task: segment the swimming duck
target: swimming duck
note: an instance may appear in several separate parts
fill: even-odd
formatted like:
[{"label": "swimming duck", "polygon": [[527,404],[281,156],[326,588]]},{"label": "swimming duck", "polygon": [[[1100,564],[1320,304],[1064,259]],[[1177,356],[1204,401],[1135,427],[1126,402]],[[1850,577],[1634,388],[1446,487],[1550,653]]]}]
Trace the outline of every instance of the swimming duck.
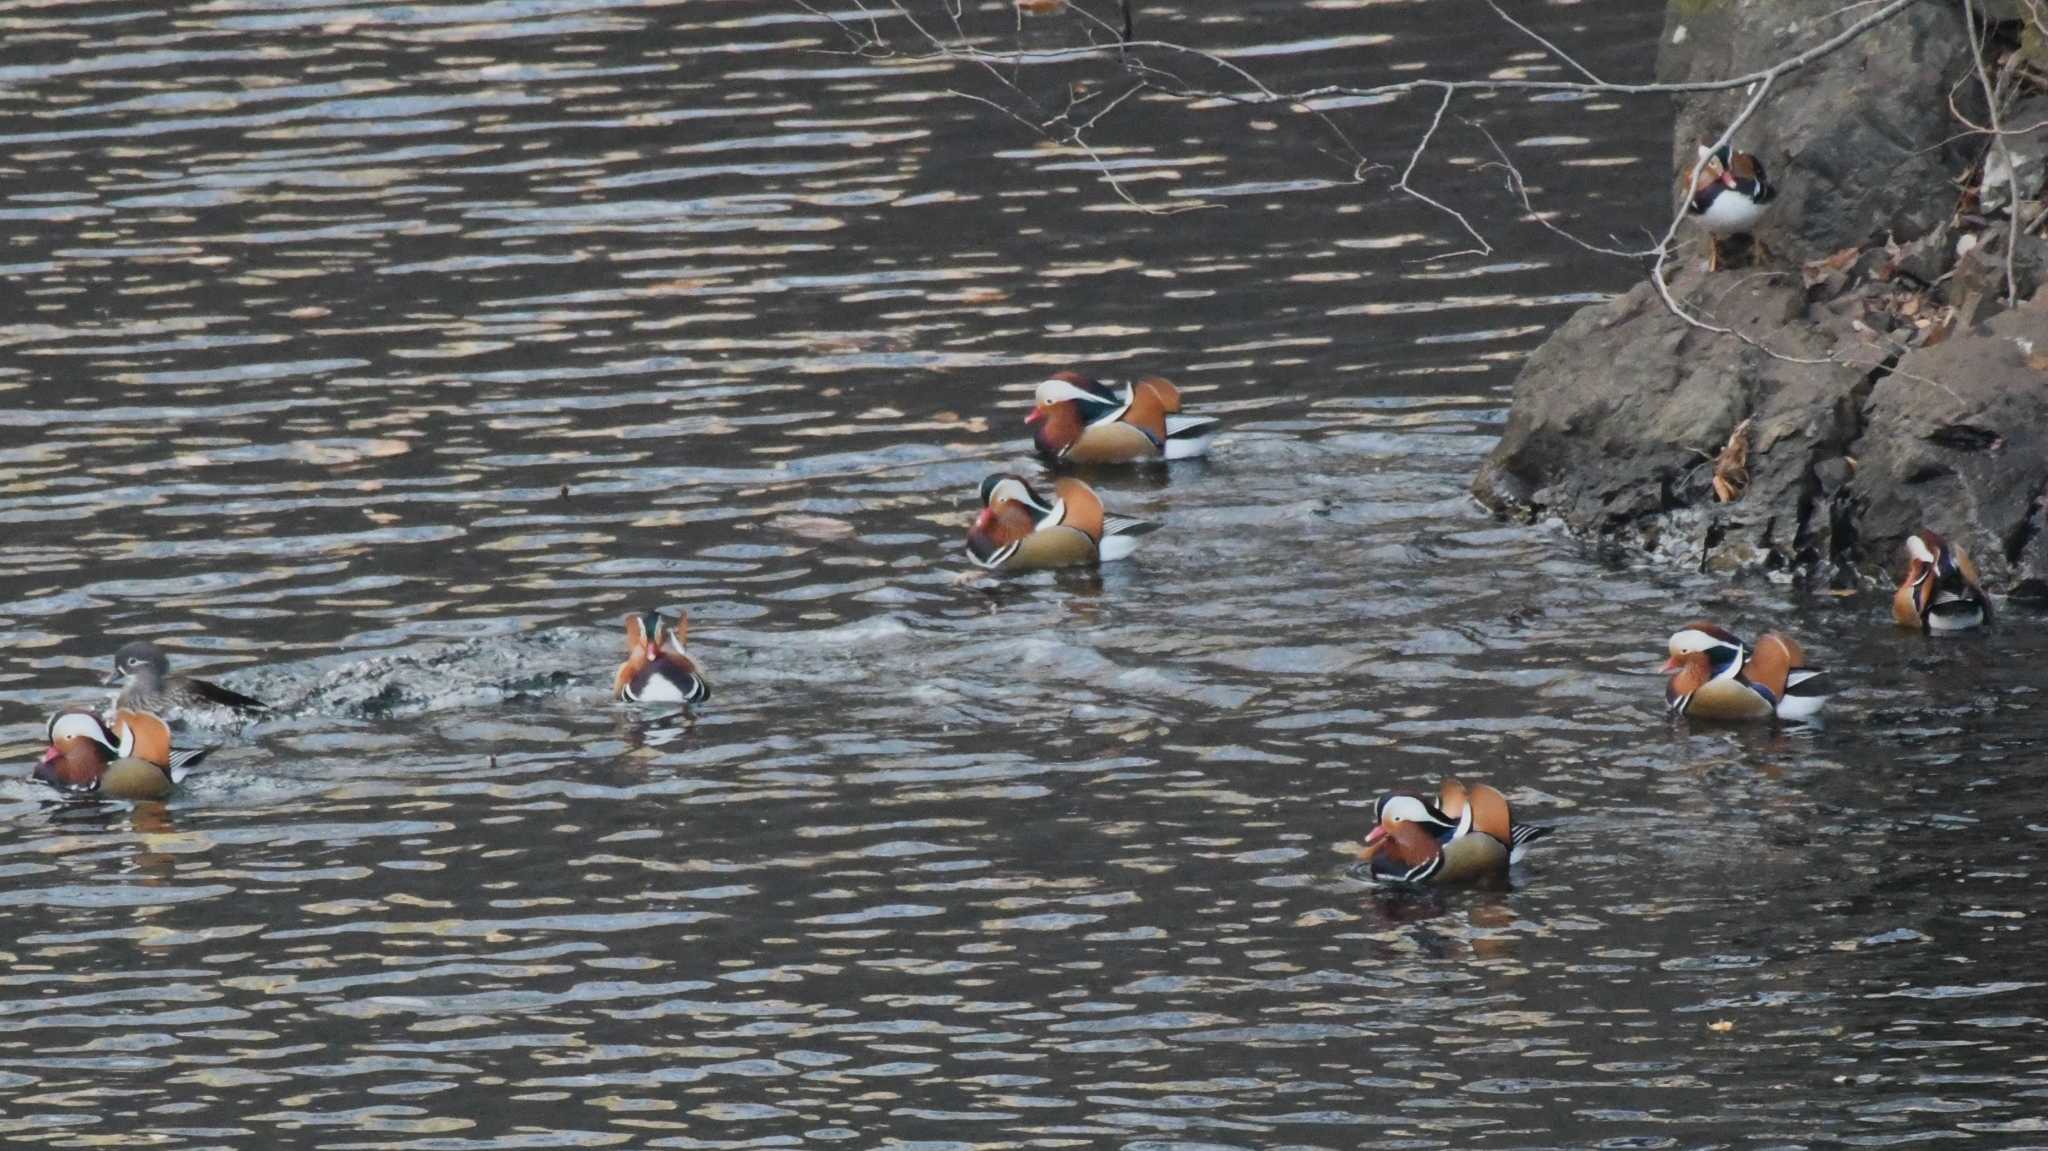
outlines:
[{"label": "swimming duck", "polygon": [[113,669],[103,678],[106,685],[120,684],[122,688],[115,702],[115,708],[164,715],[174,711],[201,711],[223,708],[238,712],[262,713],[270,710],[269,705],[253,698],[204,680],[170,675],[168,656],[161,648],[149,641],[135,641],[122,646],[113,656]]},{"label": "swimming duck", "polygon": [[1549,833],[1551,828],[1513,822],[1510,805],[1502,793],[1486,784],[1466,785],[1453,778],[1443,781],[1436,804],[1412,793],[1390,793],[1375,800],[1372,826],[1361,853],[1377,878],[1405,884],[1443,884],[1503,880],[1510,865],[1523,859],[1529,843]]},{"label": "swimming duck", "polygon": [[1017,571],[1093,565],[1123,558],[1135,550],[1139,538],[1157,529],[1158,524],[1106,512],[1096,491],[1080,479],[1062,477],[1054,483],[1054,500],[1049,503],[1016,474],[998,473],[985,478],[979,491],[984,507],[967,536],[968,554],[977,565],[990,570]]},{"label": "swimming duck", "polygon": [[643,703],[698,703],[709,699],[710,687],[685,649],[688,617],[685,611],[672,627],[664,622],[658,612],[643,612],[626,615],[625,624],[628,654],[616,673],[614,699]]},{"label": "swimming duck", "polygon": [[1037,385],[1035,407],[1026,417],[1038,451],[1050,460],[1083,463],[1112,463],[1191,458],[1205,455],[1221,423],[1214,417],[1180,416],[1180,392],[1170,381],[1153,375],[1120,386],[1070,371],[1061,371]]},{"label": "swimming duck", "polygon": [[1688,209],[1708,233],[1708,271],[1719,270],[1719,238],[1751,231],[1776,193],[1760,161],[1753,154],[1734,150],[1730,144],[1711,150],[1703,144],[1699,146],[1698,174],[1689,193]]},{"label": "swimming duck", "polygon": [[32,775],[71,796],[128,799],[155,799],[164,797],[211,748],[172,751],[170,730],[157,715],[125,709],[115,711],[112,733],[97,715],[86,709],[66,709],[50,718],[46,730],[49,746]]},{"label": "swimming duck", "polygon": [[1909,537],[1905,544],[1910,561],[1908,570],[1894,597],[1894,619],[1902,626],[1934,632],[1963,631],[1990,622],[1990,603],[1979,583],[1975,567],[1964,549],[1925,529]]},{"label": "swimming duck", "polygon": [[1823,669],[1807,666],[1802,649],[1792,640],[1774,633],[1763,635],[1752,649],[1727,630],[1707,622],[1696,622],[1671,635],[1668,646],[1669,658],[1661,670],[1671,676],[1666,688],[1667,707],[1674,712],[1700,718],[1747,719],[1775,716],[1794,720],[1810,718],[1820,710],[1828,696]]}]

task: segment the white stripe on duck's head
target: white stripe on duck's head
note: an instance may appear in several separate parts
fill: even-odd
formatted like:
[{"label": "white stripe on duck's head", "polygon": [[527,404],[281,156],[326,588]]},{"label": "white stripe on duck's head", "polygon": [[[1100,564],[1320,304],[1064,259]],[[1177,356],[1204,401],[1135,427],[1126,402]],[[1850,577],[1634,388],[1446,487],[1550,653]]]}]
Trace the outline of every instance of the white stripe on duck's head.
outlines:
[{"label": "white stripe on duck's head", "polygon": [[1737,674],[1742,668],[1747,649],[1740,639],[1726,629],[1706,621],[1697,621],[1672,634],[1668,642],[1668,659],[1658,671],[1665,674],[1679,673],[1691,665],[1704,666],[1710,678],[1719,679]]},{"label": "white stripe on duck's head", "polygon": [[1374,803],[1373,816],[1375,824],[1386,822],[1415,822],[1431,828],[1447,830],[1455,828],[1458,822],[1420,796],[1408,793],[1390,793],[1377,798]]},{"label": "white stripe on duck's head", "polygon": [[1466,827],[1465,821],[1454,820],[1423,798],[1411,793],[1388,793],[1375,798],[1372,811],[1372,824],[1365,838],[1360,858],[1371,859],[1386,846],[1395,829],[1405,824],[1412,824],[1425,830],[1431,838],[1440,841]]},{"label": "white stripe on duck's head", "polygon": [[119,683],[134,677],[148,677],[159,681],[168,676],[169,663],[167,654],[154,643],[146,640],[137,640],[124,645],[113,655],[113,670],[103,681],[108,684]]},{"label": "white stripe on duck's head", "polygon": [[1035,389],[1035,402],[1042,408],[1065,402],[1078,402],[1102,404],[1114,404],[1119,401],[1113,390],[1091,377],[1073,371],[1061,371],[1040,382]]},{"label": "white stripe on duck's head", "polygon": [[985,477],[980,486],[979,493],[985,509],[994,509],[999,502],[1012,501],[1022,504],[1040,517],[1052,510],[1052,505],[1046,501],[1019,476],[1009,473],[996,473]]},{"label": "white stripe on duck's head", "polygon": [[1674,659],[1687,655],[1709,652],[1719,648],[1741,649],[1742,643],[1734,634],[1714,624],[1702,621],[1690,624],[1671,635],[1668,644],[1669,653]]},{"label": "white stripe on duck's head", "polygon": [[110,750],[115,750],[117,746],[115,739],[98,716],[90,711],[79,709],[73,709],[58,712],[51,717],[46,726],[47,742],[57,746],[60,742],[82,738],[93,740]]},{"label": "white stripe on duck's head", "polygon": [[1931,531],[1924,529],[1908,537],[1906,546],[1910,557],[1918,562],[1932,567],[1938,576],[1947,576],[1957,571],[1953,548],[1943,537]]},{"label": "white stripe on duck's head", "polygon": [[625,632],[629,653],[645,650],[650,652],[659,647],[665,630],[659,611],[641,611],[628,614],[625,618]]}]

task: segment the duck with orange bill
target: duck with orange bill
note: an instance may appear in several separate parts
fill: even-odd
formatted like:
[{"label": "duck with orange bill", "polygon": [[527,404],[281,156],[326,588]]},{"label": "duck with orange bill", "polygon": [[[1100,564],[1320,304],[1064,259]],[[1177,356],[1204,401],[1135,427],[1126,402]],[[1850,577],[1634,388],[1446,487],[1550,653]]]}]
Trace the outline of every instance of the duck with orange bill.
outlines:
[{"label": "duck with orange bill", "polygon": [[1159,527],[1154,523],[1107,512],[1094,489],[1079,479],[1064,477],[1054,482],[1052,500],[1048,500],[1017,475],[1004,473],[987,476],[979,489],[983,507],[967,536],[966,546],[971,560],[984,569],[1011,572],[1095,565],[1124,558],[1136,549],[1139,539]]},{"label": "duck with orange bill", "polygon": [[1026,417],[1038,451],[1050,461],[1090,464],[1177,460],[1205,455],[1221,423],[1216,418],[1182,415],[1179,389],[1163,377],[1149,376],[1124,384],[1098,380],[1073,371],[1060,371],[1036,386],[1034,407]]},{"label": "duck with orange bill", "polygon": [[52,716],[45,729],[49,746],[31,775],[73,799],[161,799],[212,749],[208,748],[172,750],[170,728],[154,714],[125,709],[115,711],[111,728],[97,714],[85,709],[68,709]]},{"label": "duck with orange bill", "polygon": [[1979,582],[1975,565],[1963,548],[1930,531],[1922,530],[1907,538],[1908,570],[1894,597],[1894,616],[1898,625],[1929,632],[1951,632],[1971,629],[1989,623],[1991,616],[1990,602]]},{"label": "duck with orange bill", "polygon": [[1454,778],[1445,779],[1434,801],[1414,793],[1398,792],[1380,796],[1373,806],[1373,823],[1359,856],[1370,862],[1372,874],[1380,880],[1409,885],[1432,885],[1503,882],[1511,865],[1521,861],[1532,842],[1550,833],[1549,827],[1515,823],[1507,797],[1488,784],[1465,784]]},{"label": "duck with orange bill", "polygon": [[1671,712],[1706,719],[1809,719],[1820,711],[1831,690],[1823,669],[1808,665],[1799,644],[1775,632],[1763,635],[1752,648],[1724,627],[1700,620],[1674,633],[1668,641],[1669,658],[1660,671],[1668,675],[1666,703]]}]

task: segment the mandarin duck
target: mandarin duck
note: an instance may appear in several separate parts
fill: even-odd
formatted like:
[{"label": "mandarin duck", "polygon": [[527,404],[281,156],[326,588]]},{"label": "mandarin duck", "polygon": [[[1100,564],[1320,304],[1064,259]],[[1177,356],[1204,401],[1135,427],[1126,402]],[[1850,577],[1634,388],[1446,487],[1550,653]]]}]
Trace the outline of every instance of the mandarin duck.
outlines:
[{"label": "mandarin duck", "polygon": [[99,716],[85,709],[66,709],[49,719],[46,732],[49,745],[32,776],[76,798],[156,799],[164,797],[212,748],[172,750],[170,728],[154,714],[123,708],[115,712],[112,732]]},{"label": "mandarin duck", "polygon": [[1038,451],[1050,460],[1083,463],[1116,463],[1191,458],[1205,455],[1221,423],[1214,417],[1180,416],[1180,392],[1173,384],[1162,377],[1148,376],[1120,386],[1064,370],[1037,385],[1034,409],[1026,416]]},{"label": "mandarin duck", "polygon": [[1695,622],[1669,637],[1669,658],[1660,671],[1670,674],[1666,694],[1667,707],[1674,713],[1710,719],[1750,719],[1774,716],[1794,720],[1807,719],[1818,713],[1828,696],[1824,670],[1806,665],[1802,649],[1792,640],[1774,633],[1763,635],[1752,649],[1727,630],[1707,622]]},{"label": "mandarin duck", "polygon": [[[1699,220],[1708,237],[1708,272],[1720,268],[1718,242],[1722,237],[1750,232],[1776,194],[1759,159],[1754,154],[1734,150],[1730,144],[1713,150],[1702,144],[1699,148],[1697,174],[1689,190],[1688,211]],[[1683,182],[1690,174],[1680,175]]]},{"label": "mandarin duck", "polygon": [[1899,625],[1931,632],[1964,631],[1990,622],[1990,602],[1980,585],[1976,569],[1964,549],[1925,529],[1909,537],[1905,544],[1910,562],[1906,576],[1893,597],[1894,617]]},{"label": "mandarin duck", "polygon": [[113,656],[113,668],[101,681],[107,685],[122,685],[115,702],[115,708],[156,714],[223,709],[245,713],[269,712],[270,706],[251,697],[204,680],[170,674],[168,654],[150,641],[135,641],[122,646]]},{"label": "mandarin duck", "polygon": [[1156,523],[1106,512],[1096,491],[1081,480],[1065,476],[1055,481],[1053,501],[1049,503],[1017,475],[995,473],[985,478],[979,491],[984,506],[967,536],[967,549],[971,559],[982,568],[1009,572],[1092,565],[1122,559],[1135,550],[1139,538],[1157,529]]},{"label": "mandarin duck", "polygon": [[709,699],[710,691],[708,684],[685,649],[688,615],[683,612],[672,627],[663,621],[658,612],[640,612],[624,617],[628,656],[615,675],[614,699],[631,702],[695,704]]},{"label": "mandarin duck", "polygon": [[1514,823],[1506,796],[1487,784],[1466,785],[1452,777],[1441,784],[1436,804],[1412,793],[1392,793],[1378,797],[1373,806],[1373,824],[1360,854],[1377,878],[1404,884],[1427,885],[1504,880],[1509,867],[1523,858],[1530,843],[1550,832],[1548,827]]}]

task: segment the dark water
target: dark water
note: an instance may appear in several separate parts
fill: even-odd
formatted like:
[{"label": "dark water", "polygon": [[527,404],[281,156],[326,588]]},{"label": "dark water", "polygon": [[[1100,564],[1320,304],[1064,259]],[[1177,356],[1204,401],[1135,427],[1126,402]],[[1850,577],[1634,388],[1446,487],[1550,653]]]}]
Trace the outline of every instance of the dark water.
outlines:
[{"label": "dark water", "polygon": [[[1127,85],[1099,55],[999,67],[935,58],[898,14],[869,56],[802,5],[502,2],[388,7],[220,0],[208,4],[5,4],[3,257],[0,701],[19,775],[0,787],[0,1136],[47,1147],[1710,1147],[2048,1145],[2039,853],[2048,846],[2037,620],[1939,644],[1889,631],[1881,595],[1840,600],[1605,561],[1548,528],[1494,524],[1463,493],[1500,420],[1515,364],[1552,325],[1637,273],[1521,221],[1473,119],[1510,149],[1544,205],[1592,236],[1638,237],[1664,203],[1662,105],[1475,97],[1455,105],[1414,184],[1464,209],[1495,247],[1479,256],[1452,219],[1389,191],[1435,99],[1303,111],[1132,96],[1073,149],[947,90],[1060,112],[1075,82],[1094,109]],[[1112,506],[1166,524],[1133,561],[1090,575],[964,583],[960,544],[984,472],[1029,466],[1020,421],[1031,384],[1061,365],[1165,371],[1231,425],[1209,464],[1098,478]],[[164,641],[182,666],[281,701],[281,719],[183,737],[223,746],[171,804],[60,810],[24,780],[51,709],[85,699],[113,648],[139,635]],[[1565,74],[1479,4],[1257,3],[1141,9],[1139,34],[1221,49],[1277,87],[1434,75]],[[1556,831],[1504,894],[1394,895],[1358,879],[1349,862],[1373,794],[1453,772],[1493,781]],[[1825,727],[1779,731],[1673,727],[1654,674],[1666,633],[1695,616],[1790,630],[1845,680]],[[695,721],[609,705],[624,612],[685,606],[716,697]],[[1602,75],[1641,76],[1661,20],[1650,4],[1592,0],[1528,12]],[[1078,16],[1028,20],[984,4],[960,18],[992,51],[1084,45]],[[1232,87],[1201,61],[1150,57],[1196,86]]]}]

